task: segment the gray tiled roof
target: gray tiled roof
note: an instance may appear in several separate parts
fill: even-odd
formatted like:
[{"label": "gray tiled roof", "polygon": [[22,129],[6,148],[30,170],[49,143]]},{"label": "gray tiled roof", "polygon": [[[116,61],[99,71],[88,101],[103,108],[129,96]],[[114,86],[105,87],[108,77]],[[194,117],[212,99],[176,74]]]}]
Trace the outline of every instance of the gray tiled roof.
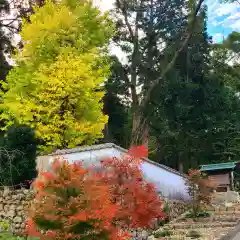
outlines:
[{"label": "gray tiled roof", "polygon": [[112,143],[104,143],[106,144],[102,144],[87,146],[80,147],[69,149],[56,150],[56,151],[48,155],[51,155],[49,156],[60,155],[69,154],[71,153],[82,152],[96,150],[104,149],[109,148],[115,147],[116,145]]},{"label": "gray tiled roof", "polygon": [[[127,150],[116,145],[112,143],[104,143],[106,144],[102,144],[87,146],[79,147],[70,149],[66,149],[58,150],[50,154],[49,155],[49,156],[62,155],[74,153],[79,152],[83,152],[88,151],[105,149],[109,148],[113,148],[117,149],[122,152],[127,153]],[[163,169],[175,174],[181,176],[185,178],[187,176],[171,168],[153,161],[147,158],[143,158],[143,160],[156,166]]]}]

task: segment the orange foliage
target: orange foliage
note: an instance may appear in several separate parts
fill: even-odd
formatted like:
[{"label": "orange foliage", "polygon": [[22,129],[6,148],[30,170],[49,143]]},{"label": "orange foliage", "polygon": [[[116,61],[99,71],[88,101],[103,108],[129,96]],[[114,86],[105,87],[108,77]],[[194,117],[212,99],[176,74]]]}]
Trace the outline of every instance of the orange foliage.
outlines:
[{"label": "orange foliage", "polygon": [[79,163],[69,164],[65,160],[62,164],[57,160],[56,160],[50,172],[42,173],[40,178],[35,181],[34,186],[37,191],[36,197],[30,209],[28,223],[28,234],[31,236],[39,236],[43,239],[73,239],[77,238],[81,239],[87,235],[98,236],[100,240],[102,235],[107,234],[110,239],[125,239],[125,238],[119,229],[112,224],[114,216],[118,210],[118,206],[110,201],[109,190],[108,186],[102,184],[97,176],[91,173]]},{"label": "orange foliage", "polygon": [[119,206],[116,217],[119,225],[129,228],[136,228],[140,227],[142,228],[151,226],[152,220],[156,218],[164,218],[166,217],[162,210],[162,206],[163,204],[158,195],[156,189],[153,184],[150,183],[145,180],[141,168],[141,158],[146,156],[147,152],[143,146],[140,147],[129,149],[129,153],[120,158],[112,158],[104,159],[101,164],[104,171],[100,172],[101,178],[104,183],[110,186],[111,192],[111,200]]},{"label": "orange foliage", "polygon": [[159,198],[156,190],[152,184],[148,183],[144,180],[142,172],[140,168],[141,159],[147,151],[142,147],[130,149],[130,153],[119,159],[114,158],[104,159],[101,163],[102,171],[95,171],[94,168],[84,168],[81,163],[76,163],[70,164],[66,161],[61,162],[57,160],[54,162],[50,171],[46,173],[42,173],[40,177],[35,181],[34,185],[37,192],[36,197],[30,209],[27,229],[28,235],[40,237],[42,239],[89,239],[103,239],[120,240],[129,239],[130,235],[126,232],[129,228],[144,227],[150,226],[154,218],[161,217],[165,217],[161,209],[162,203]]},{"label": "orange foliage", "polygon": [[208,204],[210,203],[214,187],[215,187],[207,175],[203,173],[199,170],[194,169],[190,169],[188,173],[188,179],[186,183],[188,190],[189,194],[192,198],[192,210],[194,214],[197,214],[201,209],[201,205]]}]

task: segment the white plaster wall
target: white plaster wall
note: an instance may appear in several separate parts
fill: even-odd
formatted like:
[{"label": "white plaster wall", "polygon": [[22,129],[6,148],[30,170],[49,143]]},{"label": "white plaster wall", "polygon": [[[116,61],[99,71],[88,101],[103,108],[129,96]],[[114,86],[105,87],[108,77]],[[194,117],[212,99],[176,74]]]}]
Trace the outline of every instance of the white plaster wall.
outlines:
[{"label": "white plaster wall", "polygon": [[[155,184],[159,192],[165,197],[172,199],[188,199],[189,197],[186,189],[185,182],[184,178],[176,174],[170,172],[153,164],[144,161],[141,166],[143,172],[146,179],[150,181]],[[67,154],[63,156],[66,159],[71,163],[75,161],[83,161],[85,166],[96,165],[100,164],[100,160],[106,157],[119,157],[124,154],[118,150],[114,148],[108,148],[106,149],[94,150],[82,152]],[[50,157],[48,162],[52,162],[54,159],[54,157]]]},{"label": "white plaster wall", "polygon": [[176,174],[170,172],[162,168],[160,168],[152,164],[144,161],[141,167],[144,174],[146,178],[147,179],[155,184],[155,185],[160,193],[165,197],[176,199],[188,199],[189,197],[185,184],[185,179],[182,177]]}]

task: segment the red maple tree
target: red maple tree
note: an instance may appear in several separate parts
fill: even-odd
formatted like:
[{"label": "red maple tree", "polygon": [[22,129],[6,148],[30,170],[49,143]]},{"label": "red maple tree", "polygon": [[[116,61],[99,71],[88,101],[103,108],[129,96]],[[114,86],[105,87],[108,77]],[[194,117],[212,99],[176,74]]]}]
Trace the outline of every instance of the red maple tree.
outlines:
[{"label": "red maple tree", "polygon": [[37,236],[43,239],[86,239],[87,237],[101,239],[125,239],[126,234],[117,227],[112,224],[115,215],[118,210],[118,206],[110,201],[110,193],[108,185],[103,185],[98,177],[87,169],[84,168],[81,163],[76,163],[70,164],[66,161],[62,161],[56,160],[52,166],[52,169],[48,172],[42,173],[40,177],[35,181],[34,186],[36,190],[36,196],[30,208],[27,229],[29,236]]},{"label": "red maple tree", "polygon": [[210,203],[213,193],[214,187],[215,189],[215,183],[211,182],[209,177],[204,173],[197,169],[190,169],[188,173],[188,177],[185,184],[186,184],[188,191],[188,192],[191,197],[191,211],[193,216],[196,217],[201,210],[203,210],[201,208]]},{"label": "red maple tree", "polygon": [[142,147],[132,148],[125,156],[118,158],[112,158],[104,159],[101,163],[102,171],[95,171],[93,167],[85,169],[81,162],[70,164],[66,161],[56,160],[52,166],[51,170],[42,174],[35,182],[36,196],[31,206],[29,213],[27,233],[30,236],[37,236],[43,239],[104,239],[119,240],[131,238],[127,231],[132,228],[140,227],[144,228],[150,226],[154,218],[161,217],[165,217],[161,209],[162,203],[158,196],[157,192],[153,185],[144,180],[142,172],[140,168],[141,162],[140,158],[144,156],[146,152]]},{"label": "red maple tree", "polygon": [[111,195],[110,196],[113,203],[117,204],[118,208],[116,216],[116,219],[122,227],[131,229],[134,228],[143,228],[150,227],[154,219],[159,218],[165,218],[166,216],[162,210],[163,203],[160,199],[156,189],[154,185],[146,181],[141,170],[141,166],[142,160],[140,159],[147,156],[147,149],[143,146],[131,148],[126,155],[119,158],[109,158],[102,160],[101,165],[103,170],[100,174],[100,179],[106,184],[110,186]]}]

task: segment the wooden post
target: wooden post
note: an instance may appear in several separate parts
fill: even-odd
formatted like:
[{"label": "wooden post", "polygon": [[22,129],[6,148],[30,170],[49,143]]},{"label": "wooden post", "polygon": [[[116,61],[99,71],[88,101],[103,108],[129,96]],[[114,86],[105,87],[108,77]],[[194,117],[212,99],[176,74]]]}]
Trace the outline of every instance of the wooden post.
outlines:
[{"label": "wooden post", "polygon": [[231,175],[231,179],[230,177],[231,181],[231,190],[234,191],[234,175],[232,170],[231,173],[230,172]]}]

